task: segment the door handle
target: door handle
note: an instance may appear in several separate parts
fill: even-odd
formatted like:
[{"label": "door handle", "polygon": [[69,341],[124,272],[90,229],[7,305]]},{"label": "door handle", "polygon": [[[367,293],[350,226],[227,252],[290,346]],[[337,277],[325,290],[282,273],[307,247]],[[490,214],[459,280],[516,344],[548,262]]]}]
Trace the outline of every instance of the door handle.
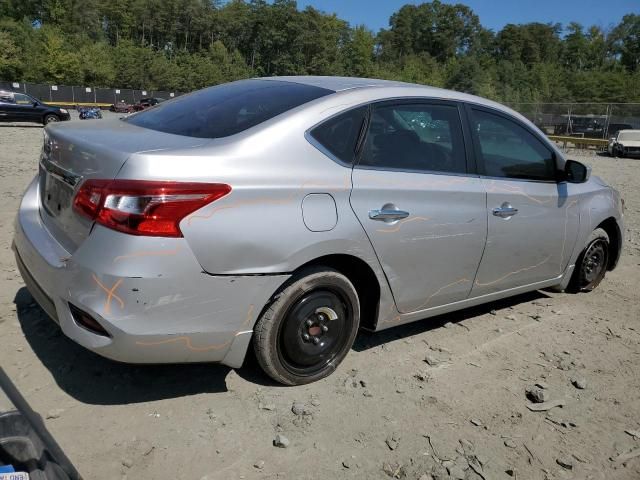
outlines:
[{"label": "door handle", "polygon": [[373,220],[384,221],[393,221],[406,218],[410,215],[409,212],[396,209],[388,208],[384,208],[380,209],[369,210],[369,218]]},{"label": "door handle", "polygon": [[513,207],[508,202],[504,202],[500,207],[493,208],[492,212],[494,216],[502,218],[510,218],[518,213],[518,209]]}]

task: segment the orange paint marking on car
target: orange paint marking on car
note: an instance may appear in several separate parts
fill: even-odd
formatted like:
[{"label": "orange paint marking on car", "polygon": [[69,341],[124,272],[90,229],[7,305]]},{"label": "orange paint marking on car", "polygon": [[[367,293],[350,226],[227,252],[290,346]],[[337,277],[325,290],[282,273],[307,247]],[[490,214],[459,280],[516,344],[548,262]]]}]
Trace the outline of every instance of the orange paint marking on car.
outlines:
[{"label": "orange paint marking on car", "polygon": [[397,225],[391,228],[387,229],[378,229],[377,231],[381,233],[393,233],[397,232],[407,223],[418,221],[427,222],[431,219],[428,217],[421,217],[412,217],[399,221]]},{"label": "orange paint marking on car", "polygon": [[444,290],[453,286],[463,283],[470,282],[470,280],[466,278],[462,278],[443,286],[431,294],[427,299],[427,300],[414,309],[416,310],[420,310],[425,308],[431,300],[432,298],[440,293]]},{"label": "orange paint marking on car", "polygon": [[488,286],[494,284],[514,275],[537,268],[548,262],[553,255],[548,255],[545,259],[537,264],[529,266],[510,272],[495,280],[486,283],[476,280],[476,285],[481,286]]},{"label": "orange paint marking on car", "polygon": [[179,342],[184,342],[186,347],[190,350],[196,352],[201,352],[205,351],[218,350],[226,347],[231,344],[231,340],[225,341],[227,342],[201,347],[197,347],[193,346],[191,342],[191,338],[187,336],[181,336],[173,338],[167,339],[155,342],[150,342],[136,341],[136,345],[143,346],[156,346],[169,344]]},{"label": "orange paint marking on car", "polygon": [[119,303],[121,309],[125,308],[124,307],[124,302],[115,292],[122,283],[123,279],[118,279],[111,288],[107,288],[96,276],[95,274],[92,274],[93,279],[101,289],[105,291],[107,295],[105,302],[104,310],[105,314],[111,314],[111,300],[114,299]]},{"label": "orange paint marking on car", "polygon": [[507,193],[521,195],[538,204],[542,205],[550,202],[552,199],[542,200],[538,199],[526,193],[521,187],[517,186],[508,185],[499,183],[498,181],[492,180],[491,185],[488,189],[487,187],[487,192],[492,193]]}]

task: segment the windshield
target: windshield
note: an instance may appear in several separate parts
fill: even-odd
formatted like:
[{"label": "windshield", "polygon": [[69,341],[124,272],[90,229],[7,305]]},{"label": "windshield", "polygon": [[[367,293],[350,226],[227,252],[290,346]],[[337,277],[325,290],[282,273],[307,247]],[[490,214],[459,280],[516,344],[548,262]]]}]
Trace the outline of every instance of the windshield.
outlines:
[{"label": "windshield", "polygon": [[234,82],[208,88],[161,103],[154,107],[124,119],[128,122],[138,126],[167,133],[200,138],[220,138],[236,134],[261,123],[280,114],[303,104],[335,92],[327,89],[290,82],[270,80],[257,80],[253,79]]},{"label": "windshield", "polygon": [[640,141],[640,130],[635,130],[633,131],[627,131],[619,132],[618,139],[620,141],[626,140],[627,141]]}]

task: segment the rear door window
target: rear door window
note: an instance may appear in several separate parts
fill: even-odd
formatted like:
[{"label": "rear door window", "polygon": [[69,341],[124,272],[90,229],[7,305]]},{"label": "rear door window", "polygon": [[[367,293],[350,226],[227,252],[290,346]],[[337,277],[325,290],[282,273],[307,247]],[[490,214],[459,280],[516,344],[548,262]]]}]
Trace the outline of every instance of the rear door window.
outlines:
[{"label": "rear door window", "polygon": [[417,104],[375,105],[369,124],[369,128],[359,165],[385,169],[462,174],[467,172],[462,126],[457,105],[441,103],[415,103]]},{"label": "rear door window", "polygon": [[154,107],[128,117],[125,121],[141,127],[173,134],[201,138],[220,138],[236,134],[310,101],[334,93],[334,91],[318,87],[290,82],[270,80],[243,80],[204,89],[169,101],[160,103]]},{"label": "rear door window", "polygon": [[316,127],[310,132],[312,137],[323,149],[338,160],[348,164],[352,164],[355,154],[356,148],[356,144],[360,135],[367,109],[367,107],[359,107],[336,116],[328,120]]}]

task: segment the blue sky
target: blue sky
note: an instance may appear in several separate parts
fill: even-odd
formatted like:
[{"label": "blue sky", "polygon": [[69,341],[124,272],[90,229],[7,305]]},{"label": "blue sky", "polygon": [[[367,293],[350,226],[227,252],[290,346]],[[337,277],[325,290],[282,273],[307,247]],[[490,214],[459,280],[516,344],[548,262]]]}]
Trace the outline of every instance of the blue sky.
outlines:
[{"label": "blue sky", "polygon": [[[576,21],[586,26],[595,25],[605,28],[620,21],[623,16],[628,13],[640,14],[640,0],[460,0],[454,1],[444,0],[444,3],[461,3],[470,7],[479,16],[483,26],[497,31],[508,23],[549,22],[567,24],[572,21]],[[309,5],[329,13],[335,13],[353,25],[363,24],[375,31],[388,26],[389,17],[403,5],[408,3],[419,4],[424,2],[409,0],[298,0],[298,7],[302,9]]]}]

